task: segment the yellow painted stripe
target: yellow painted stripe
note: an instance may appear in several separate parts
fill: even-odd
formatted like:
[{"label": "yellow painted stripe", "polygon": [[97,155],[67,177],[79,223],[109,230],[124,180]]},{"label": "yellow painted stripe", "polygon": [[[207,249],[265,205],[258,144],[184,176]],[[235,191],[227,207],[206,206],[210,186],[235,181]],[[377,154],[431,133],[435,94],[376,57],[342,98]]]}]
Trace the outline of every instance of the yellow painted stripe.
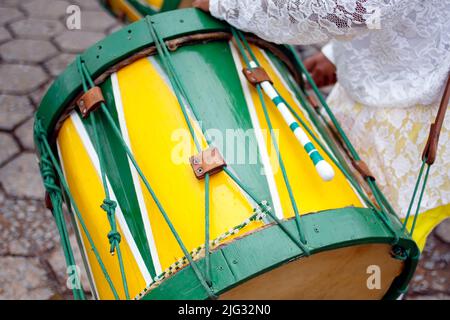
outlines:
[{"label": "yellow painted stripe", "polygon": [[[309,157],[298,142],[290,129],[284,121],[280,113],[266,95],[265,101],[273,127],[278,135],[280,150],[299,210],[301,214],[350,206],[363,207],[361,201],[344,176],[326,155],[320,147],[316,146],[319,151],[333,167],[337,176],[330,182],[324,182],[317,173]],[[259,97],[256,88],[247,83],[257,110],[258,118],[262,129],[265,133],[266,143],[271,165],[275,173],[275,180],[280,197],[285,218],[292,217],[294,214],[273,144],[271,143],[270,134]],[[314,128],[300,109],[290,93],[268,61],[256,46],[252,46],[255,54],[262,67],[267,71],[280,95],[294,108],[310,128]]]},{"label": "yellow painted stripe", "polygon": [[[417,218],[415,229],[413,234],[413,238],[416,242],[421,252],[424,248],[426,243],[427,238],[434,228],[446,219],[450,218],[450,204],[440,206],[419,214]],[[414,220],[414,216],[410,216],[408,220],[407,227],[410,231]]]},{"label": "yellow painted stripe", "polygon": [[159,11],[162,7],[164,3],[164,0],[145,0],[142,2],[146,2],[152,9]]},{"label": "yellow painted stripe", "polygon": [[[143,59],[117,72],[126,122],[129,132],[132,151],[144,173],[188,249],[192,250],[204,242],[204,200],[205,196],[204,181],[197,180],[188,161],[189,156],[197,152],[189,133],[179,105],[171,89],[147,59]],[[252,214],[252,207],[227,175],[222,172],[211,177],[211,239],[215,238],[229,229],[241,223]],[[166,268],[183,255],[171,232],[148,192],[143,191],[162,268]],[[249,231],[263,225],[258,221],[244,230]]]},{"label": "yellow painted stripe", "polygon": [[110,0],[109,2],[109,6],[112,12],[118,16],[120,16],[123,14],[131,21],[136,21],[142,18],[142,15],[133,7],[125,0]]},{"label": "yellow painted stripe", "polygon": [[[60,148],[60,153],[64,163],[66,177],[70,190],[86,224],[90,234],[100,254],[102,260],[106,267],[120,297],[125,298],[117,257],[110,254],[109,249],[110,245],[107,236],[110,229],[106,214],[100,207],[104,197],[104,191],[99,177],[93,165],[71,118],[68,118],[64,123],[59,132],[58,141]],[[120,246],[122,251],[130,295],[133,296],[139,293],[146,284],[129,246],[123,236]],[[94,254],[89,246],[86,250],[95,283],[100,299],[115,299]],[[82,231],[83,243],[87,245],[89,244],[85,234]],[[123,235],[122,230],[118,224],[118,231]]]}]

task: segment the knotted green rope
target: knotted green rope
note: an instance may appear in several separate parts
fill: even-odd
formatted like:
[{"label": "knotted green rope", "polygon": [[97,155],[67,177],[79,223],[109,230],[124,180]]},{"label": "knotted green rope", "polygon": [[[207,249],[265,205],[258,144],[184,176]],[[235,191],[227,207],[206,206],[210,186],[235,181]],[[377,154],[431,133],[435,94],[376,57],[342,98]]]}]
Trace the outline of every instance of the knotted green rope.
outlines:
[{"label": "knotted green rope", "polygon": [[[181,249],[191,264],[194,272],[210,298],[215,299],[216,297],[214,293],[205,280],[197,265],[193,260],[175,228],[147,179],[141,169],[128,146],[123,138],[122,134],[105,104],[106,103],[101,103],[100,108],[107,120],[117,138],[118,138],[121,145],[124,149],[129,159],[132,163],[138,174],[159,210],[172,233]],[[84,63],[81,63],[81,67],[84,73],[84,76],[90,85],[94,85],[93,81]]]},{"label": "knotted green rope", "polygon": [[111,245],[110,249],[110,253],[114,254],[121,240],[121,236],[119,232],[117,231],[115,219],[115,210],[117,206],[116,202],[109,199],[105,199],[100,207],[107,213],[107,217],[111,226],[111,230],[108,234],[107,236],[109,240],[110,245]]},{"label": "knotted green rope", "polygon": [[[76,264],[67,228],[64,220],[64,216],[62,206],[63,202],[61,189],[56,185],[56,175],[47,151],[45,148],[42,148],[39,142],[38,148],[41,155],[40,164],[40,170],[43,180],[45,188],[50,198],[52,206],[52,211],[60,236],[61,244],[65,258],[66,264],[68,266],[74,266]],[[74,275],[76,283],[80,285],[79,287],[75,286],[72,289],[73,295],[75,300],[84,300],[85,298],[84,292],[81,286],[80,277],[76,271]]]},{"label": "knotted green rope", "polygon": [[[97,123],[94,111],[89,116],[90,123],[94,132],[94,137],[95,149],[99,160],[101,177],[105,195],[105,198],[101,207],[107,214],[107,216],[111,229],[107,236],[111,246],[109,251],[113,255],[116,251],[124,290],[126,299],[129,300],[130,298],[124,265],[120,248],[120,243],[121,237],[117,230],[117,226],[115,218],[115,210],[117,206],[116,202],[110,199],[110,195],[105,168],[105,161],[102,153],[101,152]],[[80,55],[77,58],[77,68],[82,81],[83,91],[86,92],[95,86],[92,80],[87,78],[85,70],[88,71],[82,62]]]},{"label": "knotted green rope", "polygon": [[[88,229],[71,193],[64,175],[60,166],[54,155],[50,145],[47,139],[46,133],[42,126],[40,119],[36,119],[34,133],[37,140],[37,147],[41,157],[41,161],[47,161],[47,164],[52,166],[52,167],[56,172],[58,178],[65,193],[68,197],[73,207],[76,216],[86,237],[104,276],[115,298],[118,299],[119,297],[113,283],[103,262]],[[54,182],[49,181],[49,186],[55,187]],[[71,251],[71,246],[65,250]]]}]

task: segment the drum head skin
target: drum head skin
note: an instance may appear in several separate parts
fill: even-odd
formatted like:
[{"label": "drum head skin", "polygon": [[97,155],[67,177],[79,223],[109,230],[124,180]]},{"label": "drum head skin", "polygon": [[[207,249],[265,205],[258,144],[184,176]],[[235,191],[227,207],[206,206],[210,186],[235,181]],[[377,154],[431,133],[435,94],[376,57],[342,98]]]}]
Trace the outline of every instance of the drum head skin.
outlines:
[{"label": "drum head skin", "polygon": [[[171,60],[192,103],[190,117],[199,119],[193,129],[200,138],[202,147],[206,147],[205,129],[224,134],[229,130],[237,134],[234,138],[243,138],[248,149],[254,147],[268,157],[254,163],[231,161],[226,153],[228,168],[261,200],[268,201],[274,213],[282,222],[280,226],[267,219],[247,221],[256,206],[224,171],[211,176],[210,186],[211,198],[211,239],[220,239],[212,249],[210,257],[213,293],[224,299],[394,299],[405,291],[417,265],[419,251],[395,215],[380,212],[365,202],[337,166],[333,165],[336,175],[332,182],[323,182],[315,171],[312,163],[276,109],[270,106],[268,113],[280,139],[280,149],[301,217],[301,227],[307,240],[305,251],[284,230],[297,238],[298,228],[282,172],[277,166],[277,157],[273,157],[270,134],[259,134],[269,130],[255,87],[247,83],[241,71],[244,62],[231,41],[229,26],[196,9],[184,9],[149,16],[122,29],[93,46],[80,56],[92,78],[102,90],[108,110],[119,129],[124,143],[129,147],[188,249],[193,251],[204,242],[205,182],[196,178],[189,163],[176,163],[173,157],[179,155],[179,136],[173,133],[188,132],[188,142],[183,145],[193,148],[183,157],[188,159],[195,151],[186,123],[161,59],[157,54],[150,27],[155,28],[162,39],[171,44]],[[103,153],[111,196],[118,204],[116,213],[118,230],[122,236],[121,246],[130,295],[142,299],[205,299],[210,298],[190,264],[183,265],[161,279],[160,275],[184,255],[128,158],[119,138],[103,113],[94,111],[100,145],[96,147],[91,119],[84,119],[75,108],[75,102],[82,94],[81,78],[75,61],[58,78],[44,97],[35,117],[57,154],[69,188],[113,281],[119,288],[120,298],[124,296],[117,260],[109,254],[108,232],[110,228],[106,215],[99,207],[104,198],[98,154]],[[334,150],[311,110],[299,102],[294,74],[289,66],[290,52],[281,46],[275,51],[254,41],[250,46],[283,98],[295,107],[303,121],[322,139],[326,149]],[[86,233],[78,230],[95,296],[102,299],[114,298],[87,242]],[[195,259],[201,271],[205,269],[205,259],[200,253]],[[332,162],[322,147],[317,147],[327,161]],[[245,226],[234,230],[246,220]]]}]

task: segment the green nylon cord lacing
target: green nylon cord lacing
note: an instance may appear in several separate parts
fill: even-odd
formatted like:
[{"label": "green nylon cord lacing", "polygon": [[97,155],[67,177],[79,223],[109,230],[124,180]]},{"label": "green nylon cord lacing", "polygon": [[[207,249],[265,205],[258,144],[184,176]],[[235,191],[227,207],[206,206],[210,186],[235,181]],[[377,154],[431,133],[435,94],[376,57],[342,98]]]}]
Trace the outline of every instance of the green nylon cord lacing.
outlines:
[{"label": "green nylon cord lacing", "polygon": [[[274,147],[283,177],[286,188],[288,192],[291,204],[294,212],[296,224],[300,239],[300,240],[304,245],[306,242],[304,232],[301,224],[299,210],[293,194],[293,192],[281,154],[279,148],[278,144],[275,137],[273,128],[267,108],[265,101],[264,95],[260,84],[256,84],[259,99],[261,103],[265,117],[269,130],[271,137],[272,143]],[[252,59],[256,64],[259,68],[260,64],[244,36],[240,32],[233,28],[232,29],[232,33],[238,46],[239,50],[247,65],[247,68],[251,68],[250,62],[244,49],[241,43],[243,43],[246,49],[250,54]]]},{"label": "green nylon cord lacing", "polygon": [[[429,175],[429,172],[431,168],[431,165],[427,164],[427,160],[423,159],[416,182],[411,200],[408,209],[407,214],[403,222],[402,231],[405,231],[410,215],[412,211],[412,208],[416,199],[417,193],[419,189],[420,183],[423,177],[422,187],[420,193],[416,207],[415,213],[411,229],[409,232],[410,236],[412,236],[414,232],[421,205],[423,197],[426,187]],[[425,165],[426,166],[425,175],[424,173]]]},{"label": "green nylon cord lacing", "polygon": [[[215,294],[206,282],[196,263],[191,258],[188,251],[176,230],[167,214],[147,179],[141,169],[128,146],[124,140],[120,131],[104,102],[100,104],[100,109],[106,117],[107,120],[125,151],[129,159],[138,173],[147,190],[151,196],[176,240],[181,249],[190,262],[194,272],[210,298],[216,298]],[[83,62],[81,65],[85,76],[87,80],[93,83],[87,68]]]},{"label": "green nylon cord lacing", "polygon": [[[372,205],[370,206],[382,220],[385,225],[394,236],[393,243],[394,244],[398,243],[399,237],[395,231],[390,221],[383,210],[379,210]],[[366,180],[374,194],[375,198],[381,209],[386,206],[384,203],[385,199],[381,192],[377,187],[375,181],[369,178]],[[283,97],[277,92],[283,102],[287,105],[289,110],[293,113],[295,118],[299,120],[303,128],[305,128],[311,135],[316,142],[320,141],[317,138],[295,111]],[[236,31],[233,27],[232,31],[235,38],[241,39],[253,60],[259,65],[257,59],[245,38],[240,31]],[[360,188],[341,165],[338,166],[349,180],[351,184],[357,188],[358,192],[363,198],[365,202],[370,204],[371,202]],[[246,55],[242,46],[239,41],[237,41],[238,47],[248,66],[250,62]],[[333,161],[336,165],[338,163],[324,147],[322,143],[318,143],[322,148]],[[339,124],[327,105],[327,109],[331,114],[330,118],[336,123],[335,126],[340,128]],[[356,155],[355,159],[360,159],[347,137],[343,140],[350,144],[349,149],[353,150]],[[321,102],[327,104],[317,88],[315,92],[318,96]],[[303,65],[294,49],[294,55],[298,61],[299,66]],[[300,69],[302,73],[308,72],[304,67]],[[311,86],[314,87],[315,85],[310,76],[308,80],[312,82]],[[344,132],[341,128],[339,132]],[[267,115],[265,111],[266,119],[267,121]]]},{"label": "green nylon cord lacing", "polygon": [[[399,237],[395,231],[390,221],[372,202],[367,196],[366,194],[355,180],[355,179],[348,169],[343,166],[335,157],[323,144],[301,118],[298,114],[293,108],[286,100],[282,98],[283,101],[294,116],[298,120],[301,125],[311,136],[317,144],[327,155],[333,162],[341,171],[358,193],[364,201],[366,205],[370,208],[380,217],[382,221],[389,230],[394,236],[393,244],[397,244]],[[301,105],[307,110],[307,104],[302,95],[295,85],[294,88]],[[339,150],[332,150],[338,157],[339,155]],[[383,193],[379,194],[377,192],[376,196],[379,197],[383,197]],[[343,163],[345,163],[342,157],[339,157]],[[372,180],[368,181],[368,183],[371,184]],[[328,144],[332,145],[331,140]],[[310,114],[315,116],[315,113]],[[378,198],[378,201],[381,201],[380,198]]]},{"label": "green nylon cord lacing", "polygon": [[[397,244],[399,237],[393,228],[391,223],[384,214],[372,205],[372,208],[380,217],[385,225],[390,231],[394,237],[393,244]],[[281,95],[277,92],[278,95],[288,108],[293,113],[295,118],[300,120],[302,127],[306,129],[312,136],[315,141],[319,140],[312,132],[305,123],[301,119],[297,113]],[[255,55],[252,50],[247,41],[240,31],[236,31],[232,28],[233,35],[240,38],[254,61],[259,67],[259,63]],[[265,104],[262,99],[262,93],[260,87],[261,86],[257,86],[259,95],[262,102],[264,112],[268,123],[271,129],[270,120],[266,108]],[[243,52],[244,48],[239,43],[239,41],[237,41],[239,49],[241,50],[241,54],[245,57],[245,52]],[[380,199],[379,192],[374,192],[376,199],[378,203],[382,203]],[[368,182],[374,190],[377,191],[377,189],[373,187],[374,182],[370,178]],[[249,67],[249,62],[248,58],[244,58],[246,62]],[[283,169],[282,162],[280,162],[280,168]],[[319,145],[325,150],[321,142]],[[360,194],[364,194],[364,198],[367,199],[364,193],[360,192]],[[329,158],[334,160],[334,156]],[[343,169],[342,165],[338,167]],[[329,152],[326,154],[330,156]],[[285,171],[283,175],[286,175]],[[354,181],[351,178],[350,181]],[[323,96],[322,99],[324,101]],[[338,161],[334,161],[335,163]]]},{"label": "green nylon cord lacing", "polygon": [[[111,200],[105,168],[105,161],[102,152],[100,152],[101,148],[95,112],[93,112],[88,116],[94,133],[94,137],[95,149],[99,160],[101,177],[105,195],[103,203],[100,207],[106,212],[108,221],[111,229],[107,236],[111,246],[109,252],[113,255],[116,251],[124,290],[126,299],[130,299],[127,280],[120,247],[121,236],[117,230],[117,226],[115,216],[115,212],[117,205],[115,201]],[[87,70],[83,68],[83,64],[80,55],[77,58],[77,66],[80,77],[81,77],[83,90],[86,93],[89,89],[94,87],[95,85],[91,79],[87,77]]]},{"label": "green nylon cord lacing", "polygon": [[[184,104],[186,102],[193,113],[196,120],[198,120],[189,98],[186,94],[170,58],[170,54],[164,42],[160,37],[151,20],[147,20],[150,32],[153,38],[159,55],[174,90],[177,99],[182,111],[184,119],[188,126],[188,128],[196,146],[197,152],[201,152],[201,145],[196,135]],[[205,275],[205,280],[209,287],[212,287],[211,275],[210,254],[209,246],[210,234],[209,230],[210,210],[209,201],[210,185],[209,180],[210,176],[208,172],[205,176],[205,253],[205,266],[206,270]],[[209,138],[207,140],[208,146],[210,143]]]},{"label": "green nylon cord lacing", "polygon": [[[300,69],[300,71],[304,74],[314,93],[316,95],[339,134],[342,138],[352,157],[356,161],[361,160],[357,152],[349,139],[342,128],[339,122],[331,110],[314,81],[301,60],[295,48],[291,46],[287,46],[292,54],[296,63]],[[372,181],[375,183],[369,185],[373,192],[378,194],[381,203],[378,203],[381,208],[386,207],[396,218],[395,212],[379,189],[375,181]],[[372,180],[370,177],[365,180]],[[383,214],[385,213],[383,210]]]},{"label": "green nylon cord lacing", "polygon": [[[56,176],[51,162],[49,159],[47,151],[43,148],[38,147],[41,154],[40,169],[46,191],[48,192],[52,206],[52,211],[60,236],[61,244],[65,258],[66,264],[68,266],[74,266],[76,264],[68,233],[65,223],[62,206],[62,193],[60,189],[56,184]],[[76,300],[84,300],[85,298],[84,292],[81,287],[74,286],[72,289],[74,298]],[[78,272],[75,270],[75,280],[77,284],[80,284],[80,278]]]},{"label": "green nylon cord lacing", "polygon": [[[155,41],[155,45],[159,54],[175,93],[192,136],[195,142],[196,137],[192,128],[192,125],[186,111],[185,102],[190,106],[190,109],[193,114],[195,119],[199,119],[189,97],[186,93],[174,66],[173,65],[170,53],[164,41],[163,41],[154,27],[150,17],[147,17],[147,23],[151,34]],[[240,187],[262,210],[266,210],[266,206],[261,206],[262,201],[257,200],[257,199],[246,186],[243,185],[240,181],[229,169],[225,168],[224,170],[233,181],[240,186]],[[295,239],[291,232],[281,225],[281,221],[271,212],[264,212],[271,217],[289,237],[291,239]],[[309,250],[300,242],[296,240],[293,240],[306,255],[309,255]],[[203,133],[208,144],[211,144],[208,135],[201,126],[202,133]]]},{"label": "green nylon cord lacing", "polygon": [[[56,185],[54,171],[53,173],[53,182],[48,171],[51,165],[56,171],[61,183],[73,206],[77,217],[107,281],[116,299],[118,299],[118,295],[71,194],[63,174],[47,140],[46,134],[40,125],[40,120],[35,127],[39,143],[38,147],[41,155],[41,171],[44,178],[44,184],[54,207],[53,211],[61,237],[64,252],[67,264],[74,264],[73,254],[65,225],[62,216],[62,204],[61,189]],[[211,299],[216,297],[212,290],[211,271],[209,256],[209,221],[210,199],[210,178],[208,174],[205,178],[205,250],[206,276],[202,275],[180,238],[162,206],[139,167],[109,111],[103,102],[100,109],[105,115],[115,134],[119,139],[129,158],[156,204],[203,287],[204,287]],[[198,150],[202,150],[187,112],[185,102],[190,108],[196,120],[198,118],[187,94],[172,63],[170,54],[165,43],[159,36],[150,18],[147,18],[150,32],[155,41],[155,45],[171,82],[192,137]],[[380,212],[373,207],[372,203],[351,176],[313,133],[290,105],[283,100],[295,117],[344,174],[369,206],[377,212],[394,235],[398,242],[398,237],[387,218],[384,209],[390,213],[396,214],[374,180],[367,181],[381,209]],[[234,173],[227,168],[223,168],[226,174],[253,200],[264,213],[270,216],[284,232],[305,254],[309,256],[309,249],[291,233],[273,213],[246,187]],[[360,159],[358,155],[308,73],[294,49],[290,47],[301,72],[305,75],[313,90],[336,128],[343,139],[352,156],[356,160]],[[106,174],[102,173],[103,183],[107,197],[101,207],[107,212],[108,219],[111,225],[111,230],[108,236],[111,246],[110,252],[117,250],[120,264],[120,235],[117,231],[114,212],[117,204],[109,198],[106,182]],[[428,166],[426,172],[410,234],[414,232],[418,212],[428,177],[430,166]],[[403,227],[404,232],[419,186],[419,182],[423,174],[424,165],[423,163]],[[273,142],[276,143],[260,86],[257,86],[258,94],[262,102],[265,115],[270,129]],[[94,84],[84,63],[81,63],[80,76],[93,88]],[[234,36],[236,40],[241,39],[247,47],[248,51],[256,63],[258,62],[244,36],[239,32],[238,37]],[[74,289],[74,298],[84,299],[84,292],[79,289]],[[277,145],[276,150],[283,171],[284,166]],[[126,280],[121,266],[122,278],[127,297]],[[285,171],[283,175],[288,189],[290,188]],[[210,141],[202,128],[201,129],[209,145]],[[101,171],[103,171],[102,160],[99,155]],[[237,34],[236,30],[232,27],[232,33]],[[249,63],[244,53],[244,60]],[[98,142],[98,137],[96,133],[94,135]],[[297,217],[298,212],[293,205]],[[94,122],[93,129],[96,130]],[[238,41],[238,45],[243,45]]]},{"label": "green nylon cord lacing", "polygon": [[365,193],[354,179],[350,173],[339,163],[331,153],[323,144],[301,118],[298,114],[288,102],[282,98],[283,101],[294,116],[300,123],[303,128],[309,133],[317,144],[327,155],[333,162],[343,173],[348,180],[362,198],[368,207],[369,207],[378,215],[379,215],[385,225],[394,236],[393,244],[397,244],[399,237],[395,231],[391,223],[374,205],[370,200]]},{"label": "green nylon cord lacing", "polygon": [[[313,91],[319,100],[336,129],[342,138],[353,159],[357,161],[361,160],[358,154],[333,113],[321,93],[314,81],[301,60],[298,54],[293,46],[287,46],[294,58],[294,59],[300,70],[305,76]],[[375,180],[369,177],[365,179],[374,196],[380,209],[381,210],[374,209],[382,219],[384,223],[394,235],[394,244],[398,242],[399,237],[393,228],[389,218],[387,216],[386,212],[390,212],[391,216],[399,220],[394,210],[385,197],[379,188]]]},{"label": "green nylon cord lacing", "polygon": [[[64,175],[47,139],[46,133],[42,126],[40,119],[36,119],[35,128],[35,137],[37,137],[37,147],[41,157],[41,166],[43,161],[47,161],[47,164],[51,164],[53,168],[56,172],[62,188],[69,199],[75,212],[77,218],[93,252],[103,274],[107,282],[110,287],[115,299],[119,299],[119,297],[113,283],[103,262],[88,229],[71,193]],[[57,188],[56,181],[49,181],[48,186],[52,188]],[[70,254],[72,251],[71,247],[67,247],[63,246],[63,250]],[[55,205],[53,209],[55,211]]]},{"label": "green nylon cord lacing", "polygon": [[[185,121],[187,124],[191,135],[197,148],[197,153],[202,151],[201,145],[196,135],[184,104],[186,102],[189,106],[190,110],[194,113],[194,117],[198,119],[197,115],[196,115],[189,98],[186,94],[170,58],[170,55],[164,42],[159,36],[156,29],[155,29],[151,20],[147,20],[148,27],[164,67],[173,88],[184,117]],[[209,194],[210,190],[209,173],[205,174],[205,267],[206,269],[205,276],[202,276],[201,282],[205,282],[209,288],[207,291],[209,296],[214,299],[217,298],[213,292],[212,287],[209,242],[209,221],[210,217]],[[208,146],[210,143],[208,139],[207,139]],[[201,276],[199,272],[197,276]]]}]

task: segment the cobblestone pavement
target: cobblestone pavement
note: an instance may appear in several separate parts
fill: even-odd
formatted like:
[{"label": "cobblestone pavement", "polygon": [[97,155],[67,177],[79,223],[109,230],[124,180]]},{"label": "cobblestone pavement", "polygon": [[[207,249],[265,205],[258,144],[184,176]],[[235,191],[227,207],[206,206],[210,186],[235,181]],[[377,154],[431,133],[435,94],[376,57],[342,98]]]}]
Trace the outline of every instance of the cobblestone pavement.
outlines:
[{"label": "cobblestone pavement", "polygon": [[[61,299],[70,298],[70,292],[65,285],[65,272],[64,259],[59,244],[59,238],[51,213],[45,209],[42,198],[44,192],[39,174],[35,155],[32,135],[33,115],[42,97],[52,80],[74,59],[75,55],[117,28],[120,24],[112,18],[93,0],[0,0],[0,299]],[[450,262],[450,223],[446,222],[439,230],[440,238],[435,234],[431,237],[420,266],[407,298],[425,298],[430,299],[450,297],[450,271],[448,267]],[[82,30],[70,31],[65,27],[66,9],[71,4],[78,4],[82,10]]]},{"label": "cobblestone pavement", "polygon": [[[76,55],[120,26],[95,0],[0,0],[0,299],[57,299],[70,298],[70,292],[66,287],[64,259],[59,244],[59,237],[51,213],[44,208],[43,197],[44,192],[37,165],[32,134],[33,115],[43,95],[51,82],[73,60]],[[66,8],[72,4],[81,6],[81,30],[68,30],[66,26]]]}]

